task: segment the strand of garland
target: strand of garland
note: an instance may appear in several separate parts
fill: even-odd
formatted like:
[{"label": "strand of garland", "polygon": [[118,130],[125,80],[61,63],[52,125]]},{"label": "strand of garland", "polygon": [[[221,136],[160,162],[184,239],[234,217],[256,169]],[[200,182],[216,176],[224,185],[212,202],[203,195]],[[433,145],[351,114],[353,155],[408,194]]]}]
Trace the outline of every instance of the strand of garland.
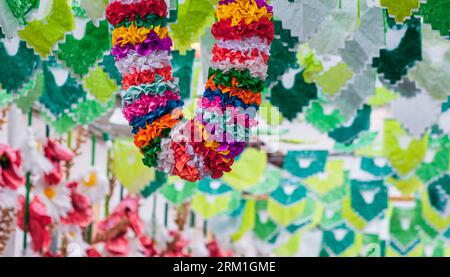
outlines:
[{"label": "strand of garland", "polygon": [[113,0],[107,7],[106,15],[109,22],[115,27],[112,37],[113,46],[112,53],[116,59],[116,66],[123,76],[122,106],[124,115],[132,127],[135,144],[144,156],[143,161],[145,165],[192,182],[208,177],[219,178],[226,172],[230,171],[235,158],[243,151],[250,136],[250,129],[258,124],[255,119],[261,100],[261,94],[266,76],[270,45],[274,37],[274,26],[272,22],[272,7],[264,0],[220,0],[215,12],[216,22],[210,30],[217,41],[213,49],[211,66],[203,97],[199,101],[195,117],[190,120],[183,120],[182,108],[184,104],[181,100],[177,81],[172,77],[171,56],[172,41],[167,30],[167,6],[164,0]]}]

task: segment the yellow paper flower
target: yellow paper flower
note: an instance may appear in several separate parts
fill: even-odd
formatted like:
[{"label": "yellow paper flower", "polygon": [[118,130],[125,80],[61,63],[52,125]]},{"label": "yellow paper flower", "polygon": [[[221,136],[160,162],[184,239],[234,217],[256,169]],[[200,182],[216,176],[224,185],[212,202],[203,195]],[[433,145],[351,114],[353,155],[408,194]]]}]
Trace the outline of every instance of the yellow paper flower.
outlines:
[{"label": "yellow paper flower", "polygon": [[135,24],[133,24],[129,27],[123,27],[123,26],[114,30],[112,35],[112,39],[113,45],[117,45],[119,42],[121,46],[128,44],[130,44],[135,45],[141,43],[146,39],[148,34],[150,30],[144,27],[142,27],[138,28]]},{"label": "yellow paper flower", "polygon": [[237,26],[241,20],[245,20],[246,25],[252,22],[259,21],[262,17],[266,17],[270,20],[272,17],[272,13],[268,13],[266,6],[259,8],[255,1],[243,0],[238,0],[232,3],[225,5],[221,5],[217,8],[216,12],[216,16],[219,21],[224,20],[231,19],[231,26]]}]

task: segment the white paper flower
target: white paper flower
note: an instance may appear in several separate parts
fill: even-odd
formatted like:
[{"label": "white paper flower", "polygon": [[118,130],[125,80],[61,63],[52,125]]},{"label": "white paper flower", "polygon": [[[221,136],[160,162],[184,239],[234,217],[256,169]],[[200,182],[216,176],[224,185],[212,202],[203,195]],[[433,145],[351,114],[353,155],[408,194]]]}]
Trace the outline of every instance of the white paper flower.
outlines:
[{"label": "white paper flower", "polygon": [[39,176],[39,177],[45,173],[49,173],[53,170],[53,166],[51,162],[45,157],[43,143],[37,140],[33,131],[30,127],[27,131],[27,136],[23,144],[22,149],[23,157],[24,155],[23,161],[23,165],[22,167],[25,172],[30,172],[34,176]]},{"label": "white paper flower", "polygon": [[49,215],[53,218],[54,221],[58,222],[61,217],[66,217],[68,213],[72,208],[72,204],[70,194],[70,190],[63,184],[55,186],[50,186],[46,184],[43,177],[36,183],[36,193],[46,207]]},{"label": "white paper flower", "polygon": [[85,174],[79,178],[78,188],[80,192],[88,197],[91,201],[93,203],[100,201],[106,197],[108,190],[109,183],[106,175],[97,168],[94,167],[87,170],[86,174]]}]

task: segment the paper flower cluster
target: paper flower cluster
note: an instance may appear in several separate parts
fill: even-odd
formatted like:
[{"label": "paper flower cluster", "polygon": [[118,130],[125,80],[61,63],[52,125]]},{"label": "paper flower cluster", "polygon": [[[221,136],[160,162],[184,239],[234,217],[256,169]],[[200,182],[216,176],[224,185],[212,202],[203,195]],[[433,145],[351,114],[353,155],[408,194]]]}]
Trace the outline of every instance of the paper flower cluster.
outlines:
[{"label": "paper flower cluster", "polygon": [[192,182],[208,177],[219,178],[226,172],[230,171],[235,158],[242,152],[249,138],[250,128],[258,125],[255,119],[261,100],[261,93],[267,73],[270,45],[274,37],[274,26],[272,22],[272,8],[263,0],[235,0],[219,1],[216,11],[217,22],[212,26],[212,33],[217,41],[213,49],[213,56],[208,80],[203,97],[199,100],[198,109],[194,118],[190,120],[183,120],[181,109],[183,105],[179,93],[178,82],[172,77],[171,56],[170,51],[172,44],[166,25],[167,7],[163,0],[115,0],[110,3],[106,12],[109,22],[114,25],[112,53],[115,57],[118,70],[123,76],[123,88],[122,95],[123,114],[133,128],[135,144],[144,155],[143,162],[148,166]]}]

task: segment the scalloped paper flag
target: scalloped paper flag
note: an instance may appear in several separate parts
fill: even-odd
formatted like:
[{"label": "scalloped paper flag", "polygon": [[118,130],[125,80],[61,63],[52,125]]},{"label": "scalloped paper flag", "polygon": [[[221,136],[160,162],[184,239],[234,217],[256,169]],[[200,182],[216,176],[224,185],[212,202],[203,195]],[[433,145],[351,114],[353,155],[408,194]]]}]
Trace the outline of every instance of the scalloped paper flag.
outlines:
[{"label": "scalloped paper flag", "polygon": [[75,26],[74,18],[71,7],[68,0],[53,0],[53,1],[50,13],[42,20],[35,20],[31,22],[22,30],[18,32],[20,37],[26,41],[41,57],[46,58],[51,54],[53,48],[57,42],[64,39],[66,32],[72,31]]},{"label": "scalloped paper flag", "polygon": [[412,139],[396,120],[386,120],[384,128],[384,153],[391,165],[400,176],[403,176],[407,174],[417,167],[424,159],[428,148],[428,135],[424,135],[421,139]]}]

